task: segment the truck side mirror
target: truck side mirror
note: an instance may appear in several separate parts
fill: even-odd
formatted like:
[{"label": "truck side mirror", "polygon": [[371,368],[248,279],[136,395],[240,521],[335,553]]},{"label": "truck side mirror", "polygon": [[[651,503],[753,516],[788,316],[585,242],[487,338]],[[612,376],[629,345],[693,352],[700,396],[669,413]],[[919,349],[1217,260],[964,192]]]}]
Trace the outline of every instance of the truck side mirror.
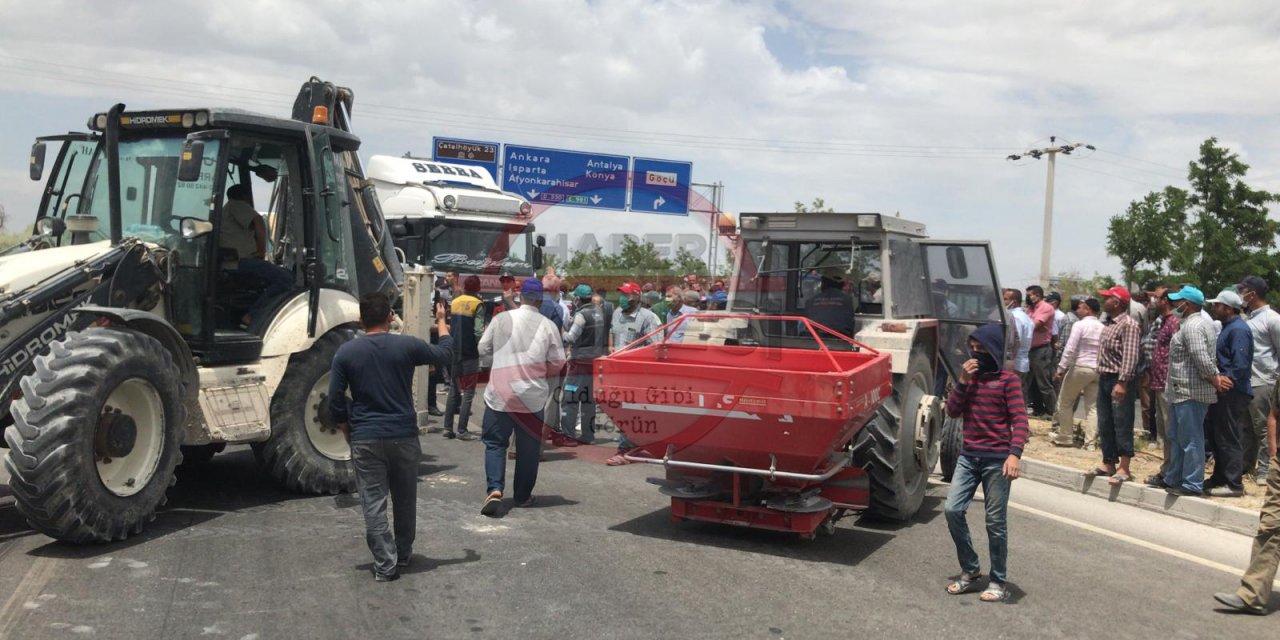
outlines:
[{"label": "truck side mirror", "polygon": [[968,274],[967,263],[963,249],[958,246],[951,246],[946,249],[946,260],[951,277],[958,280],[963,280],[968,278]]},{"label": "truck side mirror", "polygon": [[177,177],[180,182],[194,182],[200,179],[203,167],[204,149],[204,142],[199,140],[189,140],[184,141]]},{"label": "truck side mirror", "polygon": [[[544,268],[544,254],[542,245],[536,245],[533,250],[532,259],[533,268],[535,272]],[[540,240],[543,236],[539,236]]]},{"label": "truck side mirror", "polygon": [[535,245],[538,247],[545,247],[547,243],[545,234],[537,234],[535,238]]},{"label": "truck side mirror", "polygon": [[46,147],[45,143],[41,141],[37,141],[32,145],[29,161],[29,171],[30,179],[34,181],[38,181],[42,178],[46,152]]},{"label": "truck side mirror", "polygon": [[66,229],[66,224],[64,220],[54,217],[41,217],[35,223],[34,228],[37,235],[48,237],[60,237]]}]

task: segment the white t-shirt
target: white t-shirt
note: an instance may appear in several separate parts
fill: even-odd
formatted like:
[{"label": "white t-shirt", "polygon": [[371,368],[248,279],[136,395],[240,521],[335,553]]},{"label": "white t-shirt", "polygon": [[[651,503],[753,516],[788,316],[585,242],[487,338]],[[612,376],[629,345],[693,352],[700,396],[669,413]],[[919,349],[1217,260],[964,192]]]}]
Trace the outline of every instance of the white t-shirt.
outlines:
[{"label": "white t-shirt", "polygon": [[481,358],[492,357],[492,368],[489,381],[484,394],[486,405],[493,410],[514,413],[534,413],[543,411],[550,394],[550,381],[558,376],[566,360],[560,330],[556,325],[541,314],[537,307],[522,305],[516,309],[496,315],[486,328],[478,346]]}]

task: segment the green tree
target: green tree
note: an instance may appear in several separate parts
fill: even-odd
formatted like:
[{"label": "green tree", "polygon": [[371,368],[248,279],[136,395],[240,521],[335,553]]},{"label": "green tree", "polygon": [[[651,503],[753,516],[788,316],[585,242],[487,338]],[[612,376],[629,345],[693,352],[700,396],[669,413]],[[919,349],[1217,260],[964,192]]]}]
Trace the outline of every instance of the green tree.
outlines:
[{"label": "green tree", "polygon": [[798,213],[829,213],[834,212],[834,209],[826,206],[825,201],[819,197],[815,197],[809,206],[799,201],[794,202],[795,211]]},{"label": "green tree", "polygon": [[1162,191],[1148,193],[1142,200],[1132,201],[1124,214],[1113,216],[1109,223],[1107,243],[1108,254],[1119,258],[1122,266],[1122,279],[1131,289],[1138,278],[1139,266],[1146,264],[1152,267],[1143,274],[1162,272],[1174,248],[1181,245],[1180,240],[1186,219],[1187,192],[1174,187],[1167,187]]},{"label": "green tree", "polygon": [[1237,154],[1219,145],[1216,138],[1210,138],[1201,145],[1199,160],[1189,164],[1188,222],[1184,241],[1172,254],[1170,265],[1174,270],[1184,272],[1208,293],[1216,292],[1221,286],[1236,282],[1245,275],[1261,275],[1274,283],[1277,279],[1277,261],[1273,254],[1280,223],[1269,218],[1267,205],[1280,199],[1276,194],[1251,188],[1243,180],[1250,166],[1240,160]]},{"label": "green tree", "polygon": [[604,255],[602,249],[598,246],[590,251],[574,251],[571,257],[563,266],[563,270],[569,274],[579,275],[588,274],[602,274],[612,268],[611,256]]},{"label": "green tree", "polygon": [[675,275],[702,274],[707,272],[708,268],[705,262],[700,258],[682,246],[678,250],[673,261],[673,270]]},{"label": "green tree", "polygon": [[653,243],[646,240],[638,242],[632,237],[628,235],[623,237],[622,244],[615,258],[615,265],[632,273],[639,274],[664,274],[672,272],[674,266],[672,262],[660,256]]},{"label": "green tree", "polygon": [[[1085,277],[1078,272],[1066,272],[1058,274],[1054,279],[1053,289],[1059,291],[1064,301],[1068,301],[1072,297],[1076,296],[1087,297],[1098,297],[1097,291],[1107,289],[1117,284],[1111,275],[1094,273],[1092,277]],[[1065,311],[1070,311],[1068,303],[1064,302],[1061,308]]]}]

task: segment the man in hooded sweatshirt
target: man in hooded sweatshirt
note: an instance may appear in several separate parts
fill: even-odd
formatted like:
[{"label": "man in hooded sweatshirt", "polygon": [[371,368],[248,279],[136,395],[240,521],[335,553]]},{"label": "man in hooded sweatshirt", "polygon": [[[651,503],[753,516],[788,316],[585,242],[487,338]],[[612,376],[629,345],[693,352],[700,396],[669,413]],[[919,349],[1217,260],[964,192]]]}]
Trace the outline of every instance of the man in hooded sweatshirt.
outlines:
[{"label": "man in hooded sweatshirt", "polygon": [[1006,569],[1007,553],[1007,509],[1011,482],[1019,476],[1021,454],[1030,434],[1019,375],[1003,369],[1000,354],[1004,354],[1004,331],[1000,324],[989,324],[978,328],[968,337],[970,359],[963,363],[960,376],[947,401],[947,414],[954,418],[963,418],[963,445],[954,473],[944,512],[963,573],[947,587],[948,594],[957,595],[969,592],[981,577],[980,562],[972,543],[966,517],[968,507],[979,485],[983,488],[991,565],[990,582],[979,598],[985,602],[1003,601],[1008,597]]}]

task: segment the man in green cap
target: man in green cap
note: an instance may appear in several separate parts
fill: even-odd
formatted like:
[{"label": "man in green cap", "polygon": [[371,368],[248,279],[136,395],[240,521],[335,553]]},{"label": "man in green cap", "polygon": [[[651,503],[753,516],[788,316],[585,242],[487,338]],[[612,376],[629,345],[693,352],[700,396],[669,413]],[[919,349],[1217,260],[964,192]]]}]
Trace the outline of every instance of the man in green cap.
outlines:
[{"label": "man in green cap", "polygon": [[[560,427],[561,435],[585,443],[593,443],[596,408],[592,396],[591,385],[594,359],[608,354],[609,320],[599,305],[592,301],[594,292],[588,284],[579,284],[572,292],[575,302],[575,311],[569,331],[564,336],[565,345],[571,348],[567,372],[563,386]],[[581,436],[576,432],[581,414]]]}]

